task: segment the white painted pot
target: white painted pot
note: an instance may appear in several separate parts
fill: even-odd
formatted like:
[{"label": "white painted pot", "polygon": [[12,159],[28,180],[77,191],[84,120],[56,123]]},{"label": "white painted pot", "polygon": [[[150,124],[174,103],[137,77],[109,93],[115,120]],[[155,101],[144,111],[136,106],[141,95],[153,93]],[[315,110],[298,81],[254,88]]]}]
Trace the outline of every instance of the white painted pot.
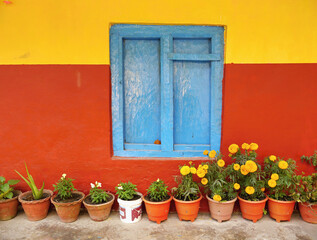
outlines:
[{"label": "white painted pot", "polygon": [[119,208],[120,220],[125,223],[135,223],[140,221],[142,217],[142,194],[138,192],[137,194],[141,197],[140,198],[136,200],[130,201],[122,200],[118,198],[117,200],[119,204]]}]

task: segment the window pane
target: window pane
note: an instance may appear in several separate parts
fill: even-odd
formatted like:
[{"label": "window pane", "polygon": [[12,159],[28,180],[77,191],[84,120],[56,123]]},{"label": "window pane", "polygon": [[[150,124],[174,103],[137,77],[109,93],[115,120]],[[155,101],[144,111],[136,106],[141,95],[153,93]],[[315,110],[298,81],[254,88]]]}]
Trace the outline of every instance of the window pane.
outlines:
[{"label": "window pane", "polygon": [[161,117],[160,104],[161,98],[160,75],[160,41],[155,39],[149,40],[131,40],[125,39],[123,42],[123,53],[124,92],[124,123],[125,143],[154,143],[155,139],[160,139],[160,121]]},{"label": "window pane", "polygon": [[178,53],[195,54],[207,54],[211,53],[211,39],[187,39],[175,38],[173,42],[174,53]]}]

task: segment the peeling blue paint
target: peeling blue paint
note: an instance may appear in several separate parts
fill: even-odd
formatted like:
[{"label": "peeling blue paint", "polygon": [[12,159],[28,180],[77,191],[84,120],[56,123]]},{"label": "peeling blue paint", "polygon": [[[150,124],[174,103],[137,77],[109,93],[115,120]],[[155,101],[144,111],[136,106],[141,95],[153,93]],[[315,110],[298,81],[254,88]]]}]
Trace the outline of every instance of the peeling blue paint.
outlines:
[{"label": "peeling blue paint", "polygon": [[[110,55],[112,78],[112,111],[114,156],[147,157],[190,157],[201,156],[204,149],[211,149],[220,150],[221,127],[223,62],[223,53],[224,31],[223,27],[205,26],[171,26],[113,25],[110,31]],[[153,144],[156,139],[161,140],[161,145]]]}]

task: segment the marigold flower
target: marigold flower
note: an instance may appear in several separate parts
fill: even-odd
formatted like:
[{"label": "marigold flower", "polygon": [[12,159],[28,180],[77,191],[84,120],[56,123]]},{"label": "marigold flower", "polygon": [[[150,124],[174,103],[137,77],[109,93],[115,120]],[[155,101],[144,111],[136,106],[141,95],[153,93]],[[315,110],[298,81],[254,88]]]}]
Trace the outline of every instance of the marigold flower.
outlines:
[{"label": "marigold flower", "polygon": [[238,151],[239,147],[237,144],[231,144],[228,148],[229,152],[232,154],[234,154]]},{"label": "marigold flower", "polygon": [[202,168],[206,170],[209,168],[208,165],[203,165]]},{"label": "marigold flower", "polygon": [[196,174],[197,171],[195,167],[192,167],[191,166],[190,171],[192,174]]},{"label": "marigold flower", "polygon": [[288,163],[286,161],[282,160],[280,162],[279,160],[278,167],[282,169],[287,169],[288,167]]},{"label": "marigold flower", "polygon": [[241,189],[240,188],[240,184],[236,183],[234,185],[234,189],[237,190]]},{"label": "marigold flower", "polygon": [[274,172],[271,176],[271,180],[272,179],[276,181],[279,179],[279,175],[275,173]]},{"label": "marigold flower", "polygon": [[189,161],[189,165],[192,165],[192,161]]},{"label": "marigold flower", "polygon": [[225,161],[222,159],[221,159],[217,161],[217,165],[220,167],[223,167],[225,165]]},{"label": "marigold flower", "polygon": [[264,186],[262,189],[261,187],[261,191],[264,192],[265,190]]},{"label": "marigold flower", "polygon": [[184,176],[190,173],[190,169],[189,166],[184,166],[180,169],[180,173]]},{"label": "marigold flower", "polygon": [[232,157],[232,154],[230,153],[227,155],[230,157]]},{"label": "marigold flower", "polygon": [[214,195],[213,198],[213,200],[217,201],[221,201],[221,199],[222,199],[220,195]]},{"label": "marigold flower", "polygon": [[269,157],[269,161],[270,160],[274,162],[276,160],[276,156],[274,155],[270,155]]},{"label": "marigold flower", "polygon": [[210,151],[208,156],[211,158],[214,158],[216,156],[217,152],[214,150],[212,150]]},{"label": "marigold flower", "polygon": [[258,149],[258,144],[255,143],[251,143],[250,145],[250,149],[254,151]]},{"label": "marigold flower", "polygon": [[253,172],[257,171],[258,168],[256,163],[253,161],[251,160],[247,160],[249,161],[246,161],[245,165],[249,172]]},{"label": "marigold flower", "polygon": [[240,165],[238,164],[234,164],[233,166],[234,170],[238,171],[240,169]]},{"label": "marigold flower", "polygon": [[203,155],[208,155],[209,151],[208,150],[204,150]]},{"label": "marigold flower", "polygon": [[276,185],[277,184],[275,180],[274,179],[270,179],[268,182],[268,185],[272,188],[274,188]]},{"label": "marigold flower", "polygon": [[243,143],[242,145],[242,149],[248,150],[250,147],[250,145],[246,143]]},{"label": "marigold flower", "polygon": [[197,176],[201,178],[203,178],[205,175],[206,174],[204,169],[200,168],[197,170]]},{"label": "marigold flower", "polygon": [[250,172],[247,170],[245,165],[241,165],[240,169],[241,173],[241,174],[246,175]]},{"label": "marigold flower", "polygon": [[208,182],[207,178],[202,178],[201,181],[202,184],[205,185],[208,183]]},{"label": "marigold flower", "polygon": [[246,193],[250,195],[254,194],[255,191],[254,187],[250,186],[247,186],[245,189]]}]

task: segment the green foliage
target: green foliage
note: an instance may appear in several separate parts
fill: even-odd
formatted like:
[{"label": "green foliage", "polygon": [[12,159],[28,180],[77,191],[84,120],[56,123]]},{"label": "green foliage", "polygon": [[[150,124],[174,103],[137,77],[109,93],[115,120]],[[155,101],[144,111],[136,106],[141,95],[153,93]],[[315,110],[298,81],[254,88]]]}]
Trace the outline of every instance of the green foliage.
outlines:
[{"label": "green foliage", "polygon": [[310,165],[314,166],[316,171],[317,169],[317,152],[316,150],[312,156],[307,156],[303,155],[301,158],[302,162],[305,161]]},{"label": "green foliage", "polygon": [[298,175],[296,181],[297,179],[297,185],[295,193],[293,195],[294,199],[298,202],[310,203],[313,204],[317,203],[317,173],[313,173],[312,175],[306,176]]},{"label": "green foliage", "polygon": [[169,193],[168,187],[162,180],[158,179],[156,181],[152,182],[150,186],[147,190],[147,196],[149,197],[150,201],[158,202],[166,200],[169,198],[168,191]]},{"label": "green foliage", "polygon": [[115,187],[116,193],[121,200],[132,200],[137,194],[137,189],[136,185],[135,185],[130,182],[124,183],[125,182],[120,182],[120,184],[119,184]]},{"label": "green foliage", "polygon": [[0,176],[0,200],[3,199],[11,199],[13,196],[13,192],[14,188],[10,186],[17,184],[19,181],[20,180],[9,180],[6,182],[5,183],[5,178],[2,176]]},{"label": "green foliage", "polygon": [[[297,177],[295,173],[296,166],[296,162],[292,159],[284,160],[278,157],[276,161],[271,161],[268,156],[264,161],[264,169],[267,180],[266,185],[268,196],[272,198],[277,200],[286,201],[293,200],[293,196],[295,192],[297,180]],[[277,174],[278,178],[276,181],[276,186],[274,187],[270,186],[269,183],[270,179],[273,178],[272,174]],[[279,165],[282,161],[286,161],[289,166],[285,169],[280,168]]]},{"label": "green foliage", "polygon": [[27,183],[30,188],[32,192],[33,198],[36,200],[41,199],[43,195],[44,185],[44,180],[41,189],[38,189],[34,181],[33,177],[29,174],[28,169],[26,163],[25,164],[26,172],[28,177],[26,178],[22,176],[19,172],[15,170],[16,173]]},{"label": "green foliage", "polygon": [[56,184],[57,185],[53,185],[54,189],[57,193],[57,196],[63,200],[69,199],[72,198],[72,191],[76,191],[72,182],[74,181],[74,179],[66,178],[66,174],[63,174],[61,178],[60,178]]},{"label": "green foliage", "polygon": [[257,155],[258,154],[254,151],[250,150],[244,150],[240,148],[239,148],[237,152],[237,153],[234,154],[233,153],[231,158],[237,163],[241,165],[244,165],[248,159],[249,160],[256,161]]},{"label": "green foliage", "polygon": [[105,203],[110,197],[105,190],[98,188],[101,187],[101,183],[98,183],[97,180],[95,184],[92,184],[91,182],[90,196],[92,203],[97,203],[97,204],[101,203]]}]

